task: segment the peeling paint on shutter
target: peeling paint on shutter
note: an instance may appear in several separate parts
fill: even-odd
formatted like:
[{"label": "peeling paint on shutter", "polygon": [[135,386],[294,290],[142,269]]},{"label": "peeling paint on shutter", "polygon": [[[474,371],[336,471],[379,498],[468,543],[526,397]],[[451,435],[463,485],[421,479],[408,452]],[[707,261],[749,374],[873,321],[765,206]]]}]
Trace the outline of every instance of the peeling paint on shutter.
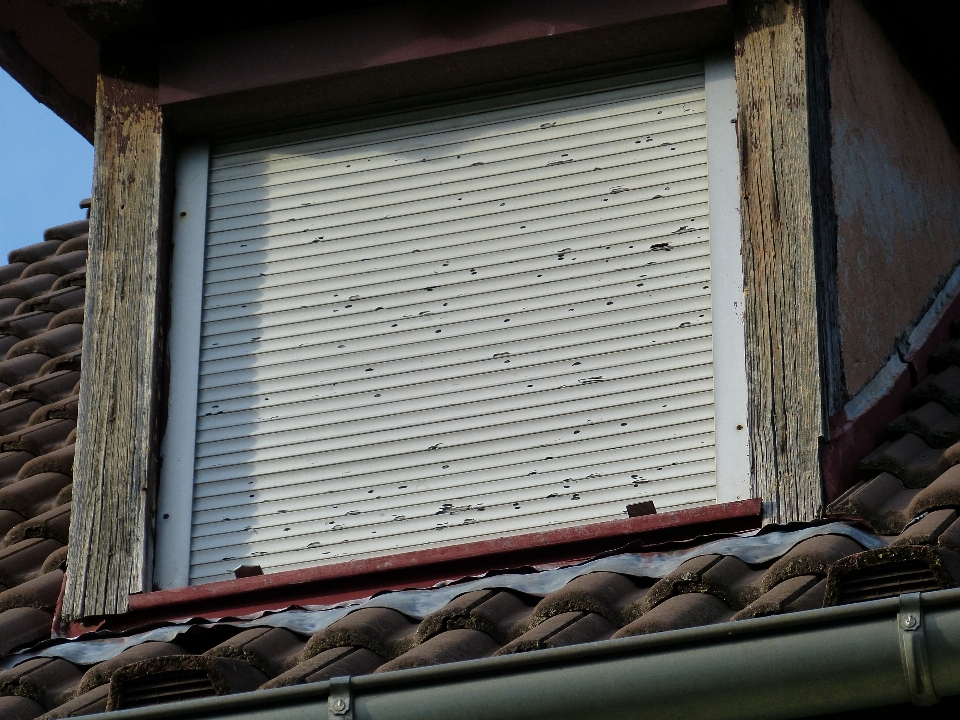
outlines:
[{"label": "peeling paint on shutter", "polygon": [[623,517],[626,504],[652,499],[661,512],[716,501],[705,106],[702,64],[661,71],[654,81],[519,103],[493,110],[337,135],[292,136],[213,148],[210,168],[190,576],[193,584],[232,577],[233,567],[251,561],[272,572]]}]

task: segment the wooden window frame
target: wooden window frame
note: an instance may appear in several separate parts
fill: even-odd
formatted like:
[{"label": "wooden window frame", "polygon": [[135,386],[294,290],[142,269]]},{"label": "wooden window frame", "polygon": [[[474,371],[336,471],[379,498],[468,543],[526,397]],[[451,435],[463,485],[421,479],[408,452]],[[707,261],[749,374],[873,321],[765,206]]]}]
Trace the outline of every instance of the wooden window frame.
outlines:
[{"label": "wooden window frame", "polygon": [[[62,616],[66,622],[126,614],[134,594],[153,594],[153,519],[161,430],[164,425],[166,268],[168,206],[172,199],[166,149],[174,132],[219,132],[237,120],[231,108],[262,96],[253,91],[161,108],[155,77],[133,78],[101,66],[97,92],[95,169],[79,427],[74,476],[74,509]],[[777,522],[815,518],[822,503],[818,445],[824,433],[823,351],[831,339],[817,313],[830,314],[829,287],[817,286],[818,273],[831,264],[830,247],[821,242],[822,210],[814,203],[810,179],[820,160],[811,158],[809,140],[823,131],[824,87],[812,53],[806,6],[798,0],[745,0],[734,5],[741,222],[751,495],[764,498],[764,516]],[[698,31],[706,44],[716,42],[718,29],[701,12],[697,31],[676,14],[665,24],[645,24],[646,37],[662,37],[668,27],[695,46]],[[135,302],[117,303],[135,292]]]},{"label": "wooden window frame", "polygon": [[[177,150],[175,174],[176,198],[173,216],[173,244],[169,346],[171,369],[167,416],[178,420],[168,423],[161,450],[162,466],[156,525],[156,560],[153,578],[154,588],[164,590],[188,586],[189,578],[198,380],[200,357],[200,310],[202,299],[209,150],[207,143],[190,143]],[[740,261],[739,176],[736,130],[736,93],[733,54],[712,53],[703,58],[706,110],[714,369],[714,395],[717,504],[733,503],[750,498],[749,446],[747,428],[747,382],[745,369],[742,265]],[[546,528],[531,533],[527,544],[536,544]],[[522,535],[510,536],[516,542]]]}]

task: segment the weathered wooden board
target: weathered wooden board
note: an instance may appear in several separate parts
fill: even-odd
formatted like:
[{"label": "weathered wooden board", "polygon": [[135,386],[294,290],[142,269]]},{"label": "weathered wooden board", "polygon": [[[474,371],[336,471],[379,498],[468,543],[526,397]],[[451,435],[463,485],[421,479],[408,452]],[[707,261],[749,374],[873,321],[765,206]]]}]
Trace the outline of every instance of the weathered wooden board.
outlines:
[{"label": "weathered wooden board", "polygon": [[64,620],[126,612],[128,595],[147,588],[150,572],[149,544],[152,537],[152,501],[157,449],[156,432],[160,284],[158,276],[162,209],[162,122],[154,88],[102,75],[98,80],[95,138],[95,166],[92,202],[77,447],[74,471],[74,507],[70,534],[68,576],[63,606]]},{"label": "weathered wooden board", "polygon": [[744,279],[753,494],[764,499],[764,521],[780,523],[817,517],[822,503],[819,464],[819,445],[823,423],[817,304],[816,265],[810,171],[805,13],[801,0],[751,0],[737,6],[736,68],[739,103],[738,131],[740,140]]}]

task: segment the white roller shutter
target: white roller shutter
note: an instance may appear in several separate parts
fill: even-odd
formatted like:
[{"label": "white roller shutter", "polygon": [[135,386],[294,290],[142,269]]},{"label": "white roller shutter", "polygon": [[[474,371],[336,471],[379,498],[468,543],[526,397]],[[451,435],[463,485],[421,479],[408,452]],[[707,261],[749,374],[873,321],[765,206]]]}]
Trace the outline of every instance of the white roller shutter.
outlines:
[{"label": "white roller shutter", "polygon": [[702,64],[663,70],[635,84],[519,102],[491,110],[348,133],[291,136],[213,148],[209,178],[190,575],[192,584],[227,578],[239,563],[256,563],[271,572],[622,517],[627,504],[652,499],[660,512],[716,501],[705,100]]}]

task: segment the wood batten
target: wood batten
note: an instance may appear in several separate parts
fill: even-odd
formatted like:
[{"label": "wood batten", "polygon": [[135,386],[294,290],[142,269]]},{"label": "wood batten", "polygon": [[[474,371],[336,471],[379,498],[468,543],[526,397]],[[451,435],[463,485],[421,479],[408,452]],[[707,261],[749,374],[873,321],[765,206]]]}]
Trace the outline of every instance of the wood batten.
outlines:
[{"label": "wood batten", "polygon": [[150,551],[154,481],[158,443],[156,439],[156,399],[160,330],[160,231],[162,215],[162,120],[155,87],[103,75],[98,78],[95,136],[95,161],[82,362],[82,380],[74,477],[74,503],[63,614],[65,620],[122,613],[128,609],[128,594],[148,589],[151,566]]},{"label": "wood batten", "polygon": [[817,255],[815,248],[809,153],[806,20],[802,0],[747,0],[736,5],[736,68],[739,103],[738,129],[741,158],[742,217],[747,373],[748,377],[753,496],[763,498],[765,522],[784,522],[813,519],[818,516],[822,501],[818,447],[824,429],[818,330]]}]

